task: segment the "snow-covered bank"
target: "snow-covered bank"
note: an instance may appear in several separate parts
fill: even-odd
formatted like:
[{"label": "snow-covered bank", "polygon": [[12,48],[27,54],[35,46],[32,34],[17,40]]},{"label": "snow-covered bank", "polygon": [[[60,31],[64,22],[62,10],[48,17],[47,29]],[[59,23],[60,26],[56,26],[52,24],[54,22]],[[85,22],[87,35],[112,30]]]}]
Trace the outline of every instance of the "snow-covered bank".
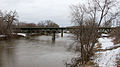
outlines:
[{"label": "snow-covered bank", "polygon": [[111,41],[114,39],[103,37],[105,38],[99,38],[98,40],[101,45],[101,49],[105,49],[111,46],[114,46],[114,43]]},{"label": "snow-covered bank", "polygon": [[[25,38],[26,34],[22,33],[17,33],[16,35],[24,36]],[[0,35],[0,37],[6,37],[8,35]],[[14,33],[13,32],[13,34],[14,34]]]},{"label": "snow-covered bank", "polygon": [[[119,48],[114,49],[105,51],[101,51],[96,53],[95,61],[93,61],[99,65],[99,67],[117,67],[116,59],[120,53],[120,48]],[[101,49],[110,49],[117,46],[118,48],[120,46],[120,44],[114,45],[115,44],[111,41],[114,39],[105,37],[103,38],[99,38],[98,40],[101,45]]]}]

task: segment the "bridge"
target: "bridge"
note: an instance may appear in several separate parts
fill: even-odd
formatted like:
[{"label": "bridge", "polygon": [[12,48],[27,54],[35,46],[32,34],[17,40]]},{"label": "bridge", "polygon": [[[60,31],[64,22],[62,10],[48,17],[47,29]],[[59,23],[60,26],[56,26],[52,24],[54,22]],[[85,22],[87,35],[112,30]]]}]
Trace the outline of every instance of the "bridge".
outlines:
[{"label": "bridge", "polygon": [[[39,27],[35,28],[34,27],[32,28],[33,27],[29,28],[28,27],[26,28],[14,28],[14,31],[18,33],[28,33],[26,34],[35,33],[46,32],[50,33],[49,32],[53,33],[52,39],[54,42],[55,38],[55,33],[57,32],[61,32],[61,37],[63,37],[64,30],[71,30],[80,29],[81,31],[81,28],[67,27],[62,27],[54,28],[56,27],[51,28],[53,27],[47,28],[37,28]],[[113,29],[115,28],[107,27],[99,27],[98,30],[98,32],[103,33],[110,33],[112,30]]]}]

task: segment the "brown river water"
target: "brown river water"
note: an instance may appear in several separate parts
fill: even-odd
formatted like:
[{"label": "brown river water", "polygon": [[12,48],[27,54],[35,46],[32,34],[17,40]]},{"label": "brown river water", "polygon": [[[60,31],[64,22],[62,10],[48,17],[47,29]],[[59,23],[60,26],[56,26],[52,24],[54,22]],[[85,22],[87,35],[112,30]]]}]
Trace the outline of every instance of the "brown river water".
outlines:
[{"label": "brown river water", "polygon": [[[16,40],[6,41],[0,41],[0,67],[66,67],[65,62],[69,62],[71,58],[75,55],[74,53],[67,50],[67,48],[68,48],[71,43],[72,45],[73,39],[72,41],[70,37],[67,37],[71,35],[69,34],[64,34],[64,36],[62,39],[60,36],[56,38],[56,42],[54,44],[51,39],[53,38],[50,36],[42,36],[32,37],[29,39],[21,38]],[[58,35],[60,35],[59,33]]]}]

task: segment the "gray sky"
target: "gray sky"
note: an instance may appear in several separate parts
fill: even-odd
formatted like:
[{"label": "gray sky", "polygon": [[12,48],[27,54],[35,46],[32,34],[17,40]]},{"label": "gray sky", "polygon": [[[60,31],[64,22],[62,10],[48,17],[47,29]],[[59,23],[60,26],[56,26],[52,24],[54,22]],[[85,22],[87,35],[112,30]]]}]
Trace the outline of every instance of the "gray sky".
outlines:
[{"label": "gray sky", "polygon": [[36,23],[43,20],[51,20],[55,22],[61,26],[69,26],[71,25],[70,18],[70,10],[69,6],[72,4],[78,4],[82,2],[82,0],[0,0],[0,10],[6,11],[5,10],[9,11],[12,10],[12,11],[15,10],[16,10],[19,16],[19,20],[22,21],[28,22],[32,22]]}]

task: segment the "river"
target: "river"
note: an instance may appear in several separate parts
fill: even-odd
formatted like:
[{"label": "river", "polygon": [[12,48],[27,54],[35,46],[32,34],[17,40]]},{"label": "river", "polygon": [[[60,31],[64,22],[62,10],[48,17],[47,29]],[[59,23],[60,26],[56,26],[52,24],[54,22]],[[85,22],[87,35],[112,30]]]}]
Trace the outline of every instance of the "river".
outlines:
[{"label": "river", "polygon": [[74,53],[67,50],[67,48],[68,48],[71,43],[72,45],[73,40],[71,40],[70,36],[69,38],[70,34],[64,34],[64,37],[62,38],[61,39],[60,35],[59,33],[57,39],[56,37],[56,41],[55,43],[51,41],[52,37],[50,36],[40,36],[32,37],[29,39],[21,38],[16,40],[6,41],[0,41],[0,67],[66,67],[65,64],[65,62],[70,61],[71,58],[75,55]]}]

